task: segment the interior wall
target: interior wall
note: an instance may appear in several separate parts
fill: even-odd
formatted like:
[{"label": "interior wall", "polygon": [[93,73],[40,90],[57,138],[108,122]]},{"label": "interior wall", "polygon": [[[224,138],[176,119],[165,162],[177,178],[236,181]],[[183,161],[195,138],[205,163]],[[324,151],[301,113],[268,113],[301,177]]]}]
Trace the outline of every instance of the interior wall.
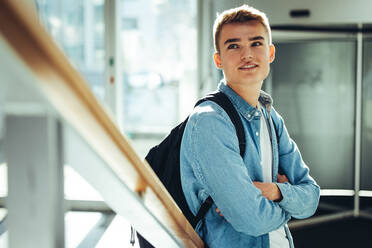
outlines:
[{"label": "interior wall", "polygon": [[[269,17],[272,25],[304,24],[320,25],[327,24],[344,24],[367,23],[372,23],[372,16],[370,12],[372,6],[372,2],[368,0],[326,0],[328,1],[320,0],[314,0],[310,1],[306,0],[282,0],[278,1],[266,0],[251,0],[247,1],[240,1],[251,5],[265,12]],[[303,10],[305,9],[310,11],[310,17],[294,18],[289,15],[290,11],[295,10]]]}]

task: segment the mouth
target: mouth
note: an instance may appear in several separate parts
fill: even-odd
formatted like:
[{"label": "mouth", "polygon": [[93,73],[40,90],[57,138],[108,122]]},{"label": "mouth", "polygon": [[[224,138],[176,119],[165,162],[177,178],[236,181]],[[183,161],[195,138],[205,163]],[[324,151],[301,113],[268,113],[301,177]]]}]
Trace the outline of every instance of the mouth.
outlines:
[{"label": "mouth", "polygon": [[254,69],[258,67],[258,65],[254,64],[246,64],[242,66],[237,69],[247,71]]}]

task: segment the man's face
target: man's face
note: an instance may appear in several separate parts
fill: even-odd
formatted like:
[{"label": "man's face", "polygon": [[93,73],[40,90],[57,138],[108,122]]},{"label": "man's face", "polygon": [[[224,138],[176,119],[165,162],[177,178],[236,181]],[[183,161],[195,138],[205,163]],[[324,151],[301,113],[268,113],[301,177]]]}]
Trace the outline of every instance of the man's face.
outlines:
[{"label": "man's face", "polygon": [[242,23],[232,23],[223,25],[219,39],[220,52],[214,55],[214,59],[217,67],[223,70],[227,84],[232,88],[246,86],[256,84],[262,84],[263,80],[268,76],[270,68],[270,63],[274,60],[275,54],[275,48],[273,45],[269,45],[269,39],[268,34],[263,25],[257,21],[249,21]]}]

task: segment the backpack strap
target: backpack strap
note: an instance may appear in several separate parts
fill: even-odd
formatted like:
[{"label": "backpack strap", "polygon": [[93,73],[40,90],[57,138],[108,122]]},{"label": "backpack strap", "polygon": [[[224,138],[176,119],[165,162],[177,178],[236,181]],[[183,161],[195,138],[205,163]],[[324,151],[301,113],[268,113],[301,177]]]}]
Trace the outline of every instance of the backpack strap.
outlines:
[{"label": "backpack strap", "polygon": [[276,124],[274,120],[274,117],[273,119],[270,112],[270,117],[272,121],[274,129],[276,136],[276,138],[278,146],[279,146],[279,139],[280,139],[277,128]]},{"label": "backpack strap", "polygon": [[[241,157],[244,157],[245,151],[245,146],[246,142],[244,130],[242,122],[239,115],[237,111],[227,96],[223,93],[218,91],[210,94],[199,100],[195,105],[195,107],[203,102],[208,101],[212,101],[216,103],[223,108],[226,113],[227,113],[235,128],[239,144],[240,153]],[[203,219],[208,210],[210,209],[214,202],[210,195],[202,204],[197,214],[191,224],[195,228],[199,221]]]},{"label": "backpack strap", "polygon": [[[272,118],[272,112],[270,112],[270,116],[269,117],[271,120],[271,122],[273,125],[276,137],[277,145],[279,150],[280,142],[280,138],[278,132],[277,126],[274,120],[274,118]],[[285,175],[285,174],[281,166],[279,164],[278,172],[279,174],[284,175]]]},{"label": "backpack strap", "polygon": [[211,196],[208,196],[208,197],[202,204],[197,214],[190,224],[192,225],[194,229],[201,219],[203,219],[209,209],[210,209],[214,202]]},{"label": "backpack strap", "polygon": [[244,157],[245,151],[245,147],[246,143],[244,130],[242,122],[239,115],[237,111],[227,96],[222,92],[218,91],[210,94],[199,100],[195,105],[195,107],[202,103],[203,102],[208,101],[212,101],[216,103],[221,107],[223,108],[226,113],[227,113],[235,128],[239,143],[240,154],[243,158]]}]

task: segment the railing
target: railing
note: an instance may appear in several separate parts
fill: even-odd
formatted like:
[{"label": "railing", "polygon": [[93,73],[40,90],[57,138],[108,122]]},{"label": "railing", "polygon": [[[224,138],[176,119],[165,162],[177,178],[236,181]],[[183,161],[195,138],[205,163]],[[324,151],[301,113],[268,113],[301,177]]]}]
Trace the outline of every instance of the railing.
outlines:
[{"label": "railing", "polygon": [[[0,73],[4,79],[1,83],[1,90],[4,94],[0,95],[1,105],[5,116],[6,134],[6,153],[9,172],[9,192],[6,204],[9,210],[8,218],[10,237],[10,247],[63,247],[63,223],[63,186],[61,166],[68,163],[83,176],[102,196],[105,201],[114,211],[128,220],[153,244],[158,247],[204,247],[203,242],[187,221],[169,194],[146,162],[143,162],[104,109],[97,100],[81,76],[73,67],[40,24],[34,9],[27,1],[2,0],[0,5]],[[35,215],[31,217],[21,213],[31,209],[35,210]],[[43,219],[48,218],[49,213],[58,217],[49,216],[52,221],[46,223]],[[37,197],[45,197],[45,202],[41,204]],[[19,216],[25,216],[22,220],[31,224],[22,224]],[[45,211],[37,215],[40,207]],[[38,182],[44,182],[41,187]]]}]

